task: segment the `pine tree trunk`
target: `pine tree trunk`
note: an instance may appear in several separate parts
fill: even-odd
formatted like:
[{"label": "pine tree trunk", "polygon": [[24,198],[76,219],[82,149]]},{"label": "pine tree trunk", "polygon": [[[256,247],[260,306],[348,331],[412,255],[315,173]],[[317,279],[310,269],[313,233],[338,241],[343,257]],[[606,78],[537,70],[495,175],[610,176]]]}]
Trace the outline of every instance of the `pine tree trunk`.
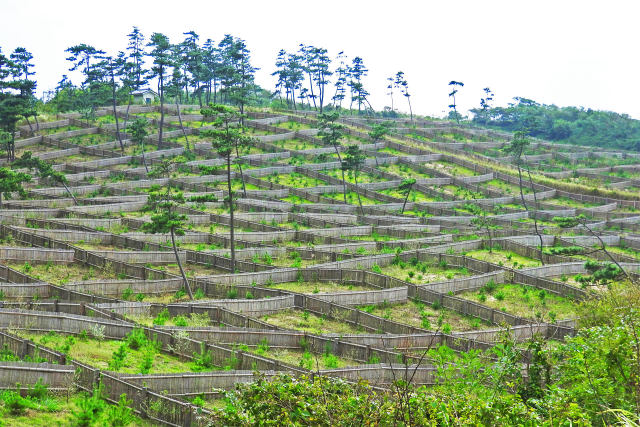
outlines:
[{"label": "pine tree trunk", "polygon": [[194,299],[192,291],[190,285],[183,268],[177,249],[175,241],[174,230],[171,226],[170,231],[173,251],[180,271],[186,288],[190,298],[192,300]]},{"label": "pine tree trunk", "polygon": [[34,132],[31,124],[28,118],[28,116],[25,116],[25,118],[29,127],[30,131],[30,133],[32,136]]},{"label": "pine tree trunk", "polygon": [[186,142],[186,150],[189,151],[190,149],[189,143],[185,127],[183,125],[180,109],[177,98],[176,97],[176,102],[177,114],[179,119],[179,123]]},{"label": "pine tree trunk", "polygon": [[411,187],[407,192],[407,193],[404,200],[401,212],[402,215],[404,213],[405,209],[408,199],[409,196],[411,191]]},{"label": "pine tree trunk", "polygon": [[131,94],[129,94],[129,97],[124,121],[123,126],[123,130],[124,128],[126,133],[127,124],[129,116],[129,112],[131,104]]},{"label": "pine tree trunk", "polygon": [[164,91],[163,83],[163,79],[161,74],[159,81],[160,91],[160,110],[161,116],[159,126],[159,136],[157,148],[161,150],[162,144],[164,117],[164,96],[163,89]]},{"label": "pine tree trunk", "polygon": [[536,192],[533,186],[533,183],[529,168],[527,166],[527,171],[530,183],[531,189],[533,193],[534,199],[534,205],[535,209],[534,218],[534,228],[539,238],[540,244],[540,260],[542,265],[544,265],[543,252],[543,239],[541,233],[539,232],[537,220],[537,215],[539,207],[538,206],[537,197]]},{"label": "pine tree trunk", "polygon": [[358,189],[357,175],[357,171],[358,170],[354,171],[354,176],[356,191],[357,196],[360,209],[361,216],[365,217],[364,216],[364,213],[360,195]]},{"label": "pine tree trunk", "polygon": [[111,72],[112,84],[112,102],[113,112],[115,120],[116,126],[116,135],[120,145],[121,151],[124,155],[124,146],[120,132],[118,115],[117,114],[117,110],[116,89],[113,71]]},{"label": "pine tree trunk", "polygon": [[142,149],[142,156],[143,164],[148,175],[149,171],[146,161],[145,152],[144,142],[144,138],[143,138],[141,143]]},{"label": "pine tree trunk", "polygon": [[345,205],[347,203],[346,192],[346,185],[344,171],[342,168],[342,160],[337,145],[334,145],[334,148],[338,157],[339,163],[340,163],[341,173],[343,184],[343,193],[344,201]]},{"label": "pine tree trunk", "polygon": [[70,190],[66,183],[64,181],[60,182],[62,183],[65,189],[70,196],[73,200],[75,205],[78,205],[78,202],[76,198]]},{"label": "pine tree trunk", "polygon": [[233,204],[231,174],[231,158],[229,154],[227,157],[227,167],[228,189],[229,194],[228,197],[229,202],[230,222],[230,241],[231,263],[231,270],[232,274],[236,272],[235,265],[235,253],[234,230],[234,215]]}]

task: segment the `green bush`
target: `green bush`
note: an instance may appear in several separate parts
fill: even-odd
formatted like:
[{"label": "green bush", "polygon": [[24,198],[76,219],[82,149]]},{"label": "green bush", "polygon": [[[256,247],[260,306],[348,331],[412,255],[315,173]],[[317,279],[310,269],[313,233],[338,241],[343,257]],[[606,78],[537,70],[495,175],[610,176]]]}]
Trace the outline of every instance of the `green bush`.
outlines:
[{"label": "green bush", "polygon": [[177,326],[182,327],[186,327],[188,324],[186,317],[182,316],[177,316],[173,319],[173,323]]},{"label": "green bush", "polygon": [[156,325],[162,326],[163,325],[168,321],[170,316],[167,308],[164,308],[163,310],[159,312],[157,316],[153,319],[153,324]]},{"label": "green bush", "polygon": [[30,400],[22,397],[19,392],[13,391],[5,391],[0,394],[0,399],[3,403],[4,408],[12,415],[21,415],[25,413],[27,408],[31,408],[34,406]]},{"label": "green bush", "polygon": [[127,401],[126,394],[121,394],[117,405],[113,405],[109,406],[106,412],[106,425],[113,427],[126,427],[134,421],[133,410],[129,407],[134,403],[130,400]]},{"label": "green bush", "polygon": [[148,341],[143,329],[139,328],[134,328],[130,333],[125,336],[125,341],[129,348],[133,350],[137,350],[143,347]]},{"label": "green bush", "polygon": [[102,389],[95,389],[91,395],[86,394],[76,400],[77,410],[72,411],[74,423],[73,424],[80,427],[89,427],[98,423],[106,404],[101,398]]}]

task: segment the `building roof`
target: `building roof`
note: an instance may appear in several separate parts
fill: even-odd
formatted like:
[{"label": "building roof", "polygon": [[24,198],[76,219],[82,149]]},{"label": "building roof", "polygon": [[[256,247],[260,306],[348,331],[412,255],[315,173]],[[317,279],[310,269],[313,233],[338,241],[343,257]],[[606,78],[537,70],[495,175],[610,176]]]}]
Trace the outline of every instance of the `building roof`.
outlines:
[{"label": "building roof", "polygon": [[158,96],[158,94],[154,91],[152,89],[146,88],[145,89],[141,89],[131,92],[132,95],[142,95],[147,93],[151,93],[155,96]]}]

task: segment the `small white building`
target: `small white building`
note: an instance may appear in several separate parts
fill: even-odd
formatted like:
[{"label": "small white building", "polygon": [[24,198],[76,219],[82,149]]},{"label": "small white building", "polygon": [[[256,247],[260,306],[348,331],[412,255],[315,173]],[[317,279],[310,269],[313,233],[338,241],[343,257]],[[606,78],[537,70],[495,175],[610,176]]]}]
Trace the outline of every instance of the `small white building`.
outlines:
[{"label": "small white building", "polygon": [[144,89],[140,89],[132,92],[133,98],[134,103],[139,104],[151,104],[159,97],[156,92],[148,88]]}]

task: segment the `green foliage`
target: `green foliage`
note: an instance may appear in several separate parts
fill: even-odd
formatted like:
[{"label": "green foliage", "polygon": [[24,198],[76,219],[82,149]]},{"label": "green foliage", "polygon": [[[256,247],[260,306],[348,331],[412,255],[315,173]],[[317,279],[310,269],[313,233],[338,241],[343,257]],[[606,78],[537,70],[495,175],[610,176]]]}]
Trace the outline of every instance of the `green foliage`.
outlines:
[{"label": "green foliage", "polygon": [[229,299],[236,299],[238,295],[238,291],[236,287],[231,287],[227,292],[226,298]]},{"label": "green foliage", "polygon": [[131,136],[131,140],[137,144],[143,144],[144,140],[148,134],[147,127],[148,124],[146,120],[142,118],[137,118],[128,125],[127,130]]},{"label": "green foliage", "polygon": [[586,218],[583,213],[574,217],[553,217],[552,221],[560,228],[572,228],[577,226],[585,222]]},{"label": "green foliage", "polygon": [[592,274],[589,276],[580,276],[576,279],[584,285],[605,285],[620,278],[623,274],[622,269],[613,263],[601,263],[597,261],[589,260],[584,265],[585,269]]},{"label": "green foliage", "polygon": [[172,187],[168,186],[164,189],[150,192],[144,210],[152,212],[151,218],[151,222],[147,222],[142,225],[141,230],[146,233],[168,233],[173,232],[178,235],[184,235],[182,228],[187,219],[186,215],[175,212],[177,207],[185,203],[184,195],[180,191],[172,192]]},{"label": "green foliage", "polygon": [[164,308],[163,310],[159,312],[157,316],[153,319],[153,324],[156,325],[162,326],[163,325],[168,321],[170,316],[167,308]]},{"label": "green foliage", "polygon": [[199,203],[210,202],[218,202],[217,196],[213,194],[204,194],[202,195],[198,195],[190,196],[188,199],[189,202],[195,202]]},{"label": "green foliage", "polygon": [[34,406],[30,400],[22,397],[19,392],[13,391],[5,391],[0,394],[0,401],[2,401],[5,409],[9,414],[14,415],[20,415],[26,412],[26,409],[31,408]]},{"label": "green foliage", "polygon": [[102,389],[95,389],[91,395],[86,395],[76,400],[76,404],[78,409],[72,412],[74,421],[74,425],[81,427],[89,427],[97,424],[107,404],[101,399]]},{"label": "green foliage", "polygon": [[388,122],[381,123],[375,123],[371,126],[371,130],[368,133],[369,137],[375,142],[382,140],[385,136],[389,134],[390,129],[389,129],[392,123]]},{"label": "green foliage", "polygon": [[126,348],[128,348],[126,343],[123,343],[119,346],[118,350],[113,353],[111,361],[109,361],[109,369],[115,371],[119,371],[124,365],[124,361],[128,353]]},{"label": "green foliage", "polygon": [[574,107],[558,107],[554,105],[540,104],[532,100],[516,96],[515,102],[506,107],[497,107],[488,109],[485,113],[479,109],[470,110],[475,114],[473,121],[481,124],[499,128],[508,131],[516,131],[526,128],[531,136],[548,140],[565,142],[583,145],[592,145],[604,148],[618,148],[634,150],[638,150],[638,142],[640,138],[640,122],[625,114]]},{"label": "green foliage", "polygon": [[23,195],[27,195],[23,187],[23,183],[29,182],[31,180],[31,176],[25,173],[12,171],[12,170],[1,166],[0,171],[0,206],[1,204],[1,197],[10,198],[12,192],[17,192]]},{"label": "green foliage", "polygon": [[194,299],[202,299],[206,297],[206,296],[202,288],[197,288],[195,293],[194,294]]},{"label": "green foliage", "polygon": [[125,289],[122,294],[122,299],[125,300],[125,301],[130,299],[133,294],[133,291],[131,287],[129,287]]},{"label": "green foliage", "polygon": [[137,350],[141,348],[147,344],[148,340],[147,336],[145,334],[143,329],[139,328],[134,328],[130,333],[125,336],[125,341],[128,347],[133,350]]},{"label": "green foliage", "polygon": [[569,246],[567,247],[548,247],[543,249],[543,253],[551,255],[577,255],[583,252],[584,248],[577,246]]},{"label": "green foliage", "polygon": [[112,427],[124,427],[129,425],[134,419],[132,407],[133,401],[127,399],[126,393],[121,394],[117,405],[113,405],[109,406],[106,412],[106,424]]},{"label": "green foliage", "polygon": [[213,355],[210,349],[206,349],[206,344],[202,343],[201,344],[200,352],[194,355],[193,362],[193,370],[197,372],[202,371],[210,370],[215,368],[213,360]]}]

